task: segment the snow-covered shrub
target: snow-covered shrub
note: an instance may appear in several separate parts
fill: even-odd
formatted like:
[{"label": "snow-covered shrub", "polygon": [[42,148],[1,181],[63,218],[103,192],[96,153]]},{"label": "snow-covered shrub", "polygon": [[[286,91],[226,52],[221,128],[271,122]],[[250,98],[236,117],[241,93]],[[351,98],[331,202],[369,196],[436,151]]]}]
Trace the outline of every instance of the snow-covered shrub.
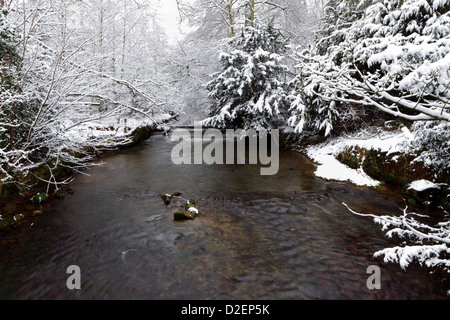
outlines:
[{"label": "snow-covered shrub", "polygon": [[440,173],[444,171],[450,172],[450,122],[442,121],[427,121],[429,122],[419,121],[414,124],[413,127],[415,138],[413,142],[414,149],[420,152],[419,156],[416,159],[416,161],[421,161],[428,167]]},{"label": "snow-covered shrub", "polygon": [[[347,19],[335,19],[339,25],[329,22],[334,29],[328,30],[315,46],[298,54],[300,75],[295,80],[301,84],[296,86],[299,90],[292,94],[298,96],[299,103],[293,104],[293,116],[290,123],[300,131],[307,121],[312,126],[329,134],[340,113],[340,104],[370,106],[396,117],[401,117],[412,121],[421,120],[443,120],[450,121],[450,77],[450,15],[448,2],[439,0],[384,0],[362,1],[340,0],[335,9],[330,11],[335,15],[348,14],[351,8],[362,10],[362,14],[347,15]],[[315,113],[319,116],[311,117]]]},{"label": "snow-covered shrub", "polygon": [[209,118],[203,121],[204,125],[221,128],[264,129],[272,129],[284,124],[288,108],[286,98],[284,77],[287,68],[282,62],[286,46],[285,41],[281,39],[281,34],[270,25],[266,27],[259,26],[251,27],[245,27],[239,35],[228,43],[226,51],[220,53],[220,58],[223,70],[213,75],[213,80],[207,84],[209,96],[213,101]]}]

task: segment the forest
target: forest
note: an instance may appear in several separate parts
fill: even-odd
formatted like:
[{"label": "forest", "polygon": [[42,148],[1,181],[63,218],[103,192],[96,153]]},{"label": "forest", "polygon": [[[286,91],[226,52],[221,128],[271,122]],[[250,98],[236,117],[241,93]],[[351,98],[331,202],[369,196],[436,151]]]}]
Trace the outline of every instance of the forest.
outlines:
[{"label": "forest", "polygon": [[94,0],[0,0],[0,231],[6,232],[25,216],[7,209],[13,198],[23,197],[38,205],[70,188],[76,176],[84,176],[104,164],[98,160],[102,154],[142,143],[154,131],[169,132],[173,126],[192,126],[197,122],[208,128],[254,130],[281,130],[282,148],[304,154],[317,165],[315,176],[330,181],[349,182],[357,186],[382,191],[394,189],[404,197],[404,207],[395,212],[373,213],[342,201],[342,210],[356,218],[369,218],[368,225],[379,225],[387,238],[398,240],[397,244],[375,250],[374,256],[387,263],[393,262],[405,270],[414,263],[448,277],[450,269],[450,3],[446,0]]}]

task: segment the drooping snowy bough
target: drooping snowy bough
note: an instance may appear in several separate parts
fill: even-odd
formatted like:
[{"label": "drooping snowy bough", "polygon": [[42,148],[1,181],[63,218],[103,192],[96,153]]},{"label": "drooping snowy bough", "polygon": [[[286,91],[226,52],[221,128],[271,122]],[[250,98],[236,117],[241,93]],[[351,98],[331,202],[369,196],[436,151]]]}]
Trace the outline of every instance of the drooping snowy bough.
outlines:
[{"label": "drooping snowy bough", "polygon": [[450,216],[433,226],[425,222],[427,216],[412,212],[408,212],[408,208],[403,209],[403,214],[399,216],[379,216],[359,213],[349,208],[347,204],[343,203],[351,213],[361,216],[373,218],[374,222],[381,225],[383,231],[387,231],[386,235],[390,238],[395,236],[406,241],[403,245],[390,248],[386,248],[375,253],[374,257],[384,257],[384,262],[389,262],[398,263],[404,271],[413,261],[430,268],[440,268],[450,274]]},{"label": "drooping snowy bough", "polygon": [[[450,121],[450,14],[448,1],[440,0],[395,0],[353,1],[340,0],[329,2],[335,6],[330,9],[331,15],[337,15],[336,21],[341,21],[312,48],[298,54],[300,74],[294,82],[296,90],[297,99],[293,106],[294,115],[290,120],[292,125],[301,131],[305,125],[325,130],[326,135],[330,133],[336,120],[340,115],[339,105],[344,104],[360,105],[375,107],[391,115],[413,121],[422,120],[441,120]],[[341,22],[346,11],[360,13],[348,16],[346,21]],[[343,9],[350,6],[352,10]]]}]

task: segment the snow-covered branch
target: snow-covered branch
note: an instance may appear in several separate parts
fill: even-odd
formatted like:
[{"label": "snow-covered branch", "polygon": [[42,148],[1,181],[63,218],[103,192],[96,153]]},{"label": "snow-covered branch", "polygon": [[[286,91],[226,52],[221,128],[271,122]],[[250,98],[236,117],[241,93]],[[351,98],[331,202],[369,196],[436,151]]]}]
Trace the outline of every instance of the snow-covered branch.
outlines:
[{"label": "snow-covered branch", "polygon": [[311,128],[332,128],[339,118],[342,106],[349,105],[356,110],[361,106],[371,106],[396,117],[414,121],[450,121],[450,22],[448,8],[445,1],[424,0],[419,2],[413,0],[399,1],[378,0],[359,12],[353,10],[352,3],[344,1],[335,1],[336,7],[328,13],[328,25],[321,38],[314,47],[297,54],[299,74],[293,83],[294,91],[292,101],[299,97],[302,102],[299,109],[293,106],[293,127],[301,128],[298,123],[308,123]]},{"label": "snow-covered branch", "polygon": [[386,234],[389,238],[397,237],[406,240],[406,245],[380,250],[373,255],[376,257],[384,256],[384,261],[398,263],[405,270],[411,262],[415,261],[424,266],[436,268],[441,268],[450,273],[450,220],[446,220],[438,223],[434,226],[418,220],[417,218],[427,219],[427,216],[407,211],[407,206],[403,211],[402,216],[378,216],[371,214],[365,214],[359,213],[351,209],[346,203],[342,204],[352,213],[359,216],[372,218],[374,222],[382,225],[382,231],[388,230]]}]

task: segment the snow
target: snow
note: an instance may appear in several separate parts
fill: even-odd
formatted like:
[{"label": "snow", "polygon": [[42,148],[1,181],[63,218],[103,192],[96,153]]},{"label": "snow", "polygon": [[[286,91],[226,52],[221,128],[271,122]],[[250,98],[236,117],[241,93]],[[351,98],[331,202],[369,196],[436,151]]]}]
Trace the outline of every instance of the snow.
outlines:
[{"label": "snow", "polygon": [[308,155],[315,161],[319,163],[319,165],[315,173],[319,177],[326,179],[342,181],[350,181],[361,186],[378,186],[379,182],[369,177],[362,169],[354,170],[339,162],[335,157],[336,146],[329,145],[315,150],[309,150]]},{"label": "snow", "polygon": [[348,147],[360,147],[368,150],[372,149],[391,154],[401,152],[406,152],[410,149],[410,144],[413,140],[414,136],[406,127],[402,127],[399,131],[391,132],[384,131],[374,135],[366,132],[354,137],[348,136],[341,136],[330,140],[321,144],[308,147],[306,150],[307,155],[319,165],[315,173],[318,177],[331,180],[344,181],[349,181],[360,186],[368,186],[375,187],[381,183],[373,179],[366,174],[361,168],[353,169],[343,164],[335,158]]},{"label": "snow", "polygon": [[192,207],[188,209],[188,211],[195,214],[199,214],[199,212],[196,208]]},{"label": "snow", "polygon": [[94,137],[112,138],[121,139],[126,138],[136,129],[142,127],[154,125],[156,123],[161,123],[171,117],[169,114],[161,114],[151,118],[140,116],[112,116],[90,121],[74,126],[76,123],[76,119],[69,120],[65,120],[64,127],[68,129],[65,132],[66,139],[69,141],[86,141]]},{"label": "snow", "polygon": [[431,189],[439,188],[440,187],[436,184],[430,181],[423,179],[421,180],[417,180],[412,182],[409,187],[408,190],[413,190],[421,192],[426,190]]},{"label": "snow", "polygon": [[405,270],[413,260],[417,260],[421,264],[425,264],[430,267],[437,264],[449,264],[448,260],[444,260],[436,261],[435,257],[439,256],[443,252],[448,252],[448,247],[444,244],[437,245],[432,245],[428,246],[422,245],[418,245],[401,247],[387,248],[376,252],[374,256],[377,257],[384,256],[384,262],[395,262],[399,263],[400,267]]}]

